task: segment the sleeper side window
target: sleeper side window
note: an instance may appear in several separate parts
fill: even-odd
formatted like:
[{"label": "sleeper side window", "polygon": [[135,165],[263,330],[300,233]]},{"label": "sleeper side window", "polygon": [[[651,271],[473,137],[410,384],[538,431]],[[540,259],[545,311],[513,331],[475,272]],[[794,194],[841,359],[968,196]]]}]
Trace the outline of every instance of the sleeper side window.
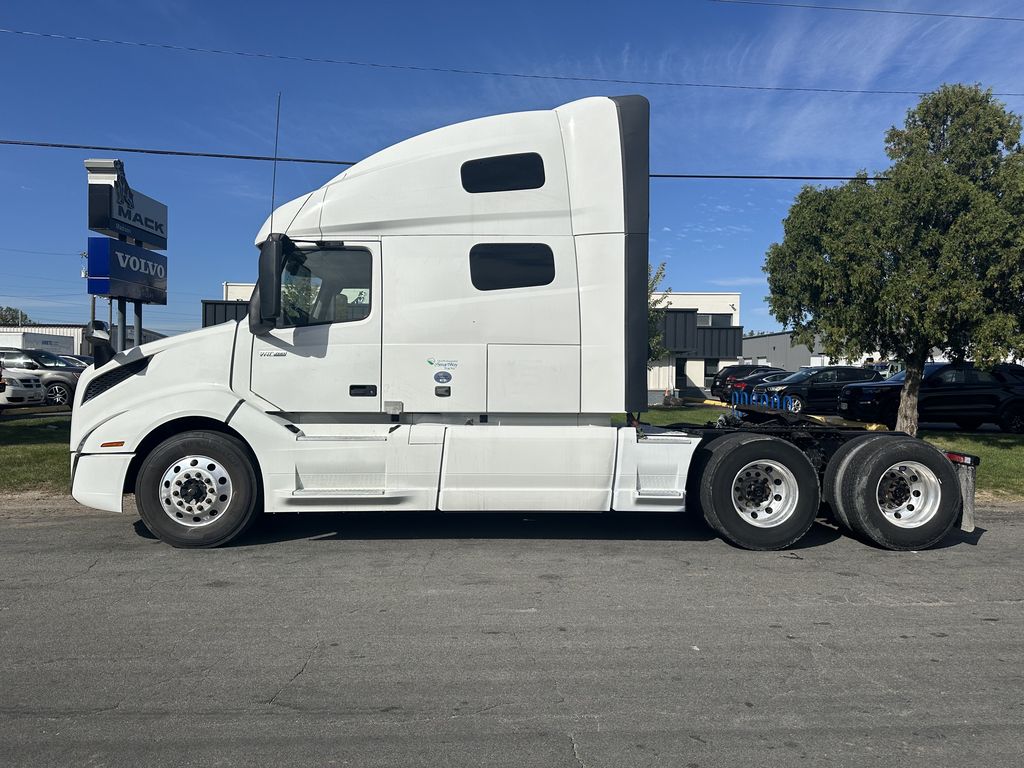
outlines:
[{"label": "sleeper side window", "polygon": [[466,161],[461,167],[461,178],[464,189],[471,193],[483,193],[535,189],[542,187],[545,182],[544,162],[538,153],[519,153]]},{"label": "sleeper side window", "polygon": [[553,282],[555,275],[554,256],[550,247],[540,243],[498,243],[474,245],[470,251],[470,272],[472,283],[477,290],[486,291],[542,286]]}]

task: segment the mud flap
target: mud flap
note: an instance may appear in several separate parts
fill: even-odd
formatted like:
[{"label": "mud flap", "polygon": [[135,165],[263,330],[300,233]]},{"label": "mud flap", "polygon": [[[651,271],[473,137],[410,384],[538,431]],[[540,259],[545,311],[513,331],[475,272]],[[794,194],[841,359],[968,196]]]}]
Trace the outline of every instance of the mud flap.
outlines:
[{"label": "mud flap", "polygon": [[962,500],[962,509],[957,524],[962,531],[969,533],[975,531],[975,501],[976,465],[956,462],[958,477],[960,485]]}]

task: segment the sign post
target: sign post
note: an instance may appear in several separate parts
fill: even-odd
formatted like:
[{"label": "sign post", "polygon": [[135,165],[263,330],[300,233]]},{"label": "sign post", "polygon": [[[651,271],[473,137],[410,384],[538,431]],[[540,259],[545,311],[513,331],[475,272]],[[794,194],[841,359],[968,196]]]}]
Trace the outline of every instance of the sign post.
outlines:
[{"label": "sign post", "polygon": [[167,249],[167,206],[130,187],[125,176],[123,163],[116,159],[89,159],[84,162],[88,175],[88,225],[90,229],[109,237],[90,237],[88,251],[88,290],[91,295],[103,295],[117,302],[117,330],[114,349],[120,352],[126,348],[126,303],[131,300],[134,306],[134,344],[142,344],[142,305],[146,303],[167,305],[167,257],[153,251]]}]

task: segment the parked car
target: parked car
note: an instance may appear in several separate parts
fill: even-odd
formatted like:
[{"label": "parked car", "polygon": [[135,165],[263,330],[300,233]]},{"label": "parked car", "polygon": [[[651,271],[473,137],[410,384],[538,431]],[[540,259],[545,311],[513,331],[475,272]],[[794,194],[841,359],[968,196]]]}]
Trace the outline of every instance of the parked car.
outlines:
[{"label": "parked car", "polygon": [[81,355],[68,355],[60,355],[59,357],[73,366],[86,367],[93,365],[95,359],[91,356]]},{"label": "parked car", "polygon": [[[918,412],[920,422],[951,422],[966,430],[974,430],[984,423],[996,424],[1005,431],[1024,433],[1024,366],[1000,363],[990,371],[976,369],[972,364],[930,363],[925,366],[919,395]],[[882,423],[895,428],[899,400],[905,378],[905,370],[881,382],[849,385],[842,390],[839,407],[842,414],[851,420]]]},{"label": "parked car", "polygon": [[776,382],[794,374],[792,371],[779,370],[777,371],[765,371],[752,374],[743,378],[732,381],[726,385],[726,397],[727,401],[731,402],[733,393],[738,392],[745,393],[749,396],[753,392],[753,388],[759,384]]},{"label": "parked car", "polygon": [[44,391],[46,404],[71,407],[76,386],[84,368],[70,365],[55,354],[39,350],[26,350],[2,347],[0,351],[0,367],[28,370],[40,378]]},{"label": "parked car", "polygon": [[710,391],[713,396],[723,401],[728,401],[730,395],[727,387],[733,382],[756,373],[767,372],[778,372],[783,370],[775,366],[744,364],[725,366],[715,374]]},{"label": "parked car", "polygon": [[876,361],[878,362],[865,363],[864,367],[872,368],[882,374],[883,378],[887,378],[903,370],[905,366],[902,362],[894,361]]},{"label": "parked car", "polygon": [[804,368],[780,381],[759,384],[754,387],[754,394],[759,395],[777,396],[782,400],[791,399],[791,410],[796,413],[834,414],[839,411],[838,404],[840,392],[845,385],[858,382],[882,381],[881,373],[869,368],[849,366],[822,366]]},{"label": "parked car", "polygon": [[0,412],[8,408],[16,407],[37,406],[44,403],[44,391],[40,378],[31,370],[0,368]]}]

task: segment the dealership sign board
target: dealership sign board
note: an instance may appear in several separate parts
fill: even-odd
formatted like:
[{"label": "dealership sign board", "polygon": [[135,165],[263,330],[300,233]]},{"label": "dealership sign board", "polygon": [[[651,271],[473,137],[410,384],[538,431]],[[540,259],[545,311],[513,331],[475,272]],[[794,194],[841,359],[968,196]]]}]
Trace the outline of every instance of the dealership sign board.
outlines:
[{"label": "dealership sign board", "polygon": [[167,305],[167,257],[149,250],[123,242],[103,237],[89,237],[88,242],[88,293],[126,299],[154,304]]},{"label": "dealership sign board", "polygon": [[167,248],[167,205],[130,188],[126,179],[123,163],[116,159],[92,159],[84,161],[88,174],[88,225],[91,230],[114,237],[134,238],[148,248],[163,250]]}]

